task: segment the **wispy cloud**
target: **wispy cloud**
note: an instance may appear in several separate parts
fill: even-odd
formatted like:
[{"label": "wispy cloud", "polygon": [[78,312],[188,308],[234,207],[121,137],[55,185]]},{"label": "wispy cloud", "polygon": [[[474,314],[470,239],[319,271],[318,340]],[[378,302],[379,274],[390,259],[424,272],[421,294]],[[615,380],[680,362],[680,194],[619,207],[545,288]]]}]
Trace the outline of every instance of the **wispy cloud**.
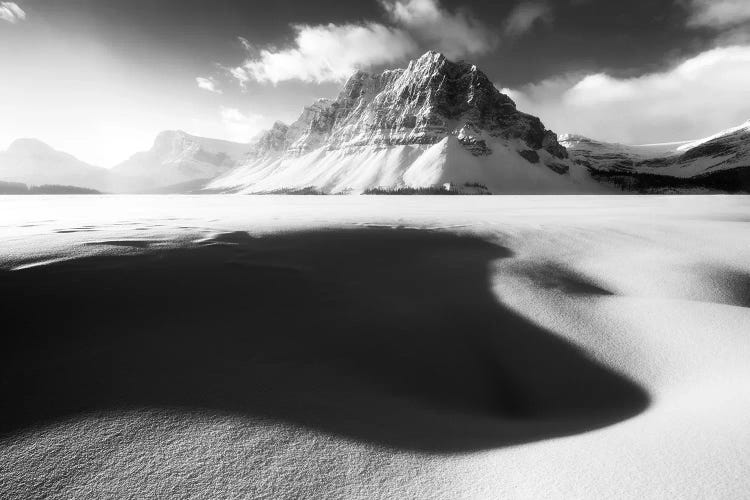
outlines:
[{"label": "wispy cloud", "polygon": [[211,92],[219,94],[223,93],[218,87],[218,82],[212,77],[197,77],[196,80],[197,86],[201,89]]},{"label": "wispy cloud", "polygon": [[514,8],[505,22],[504,30],[507,35],[514,36],[518,36],[530,30],[537,23],[551,20],[552,12],[550,5],[545,1],[540,1],[532,0],[530,1],[523,1]]},{"label": "wispy cloud", "polygon": [[342,81],[360,67],[384,63],[400,59],[417,50],[413,40],[403,32],[377,23],[366,24],[322,25],[318,26],[294,25],[295,41],[291,47],[279,50],[269,49],[260,50],[258,56],[247,60],[242,66],[233,69],[232,75],[243,83],[249,80],[275,84],[283,81],[298,80],[309,82]]},{"label": "wispy cloud", "polygon": [[463,10],[450,12],[441,6],[438,0],[378,0],[390,19],[388,24],[376,22],[312,25],[293,25],[294,41],[289,46],[281,48],[272,47],[257,49],[246,39],[240,38],[242,44],[248,52],[249,58],[241,65],[229,69],[229,73],[243,84],[252,81],[275,84],[280,82],[294,80],[317,83],[346,80],[355,70],[374,65],[397,62],[427,49],[437,49],[452,57],[478,53],[488,50],[496,43],[496,38],[482,23]]},{"label": "wispy cloud", "polygon": [[245,114],[235,108],[221,106],[220,111],[221,121],[225,132],[224,136],[229,140],[243,143],[248,142],[266,126],[268,121],[263,115],[257,114]]},{"label": "wispy cloud", "polygon": [[689,6],[691,9],[691,14],[688,20],[688,25],[694,27],[729,28],[750,22],[750,0],[689,0]]},{"label": "wispy cloud", "polygon": [[13,2],[0,2],[0,20],[15,24],[26,19],[26,15],[25,11],[21,9],[17,3]]},{"label": "wispy cloud", "polygon": [[750,117],[750,45],[712,49],[685,60],[666,71],[646,74],[636,78],[618,78],[602,73],[563,76],[513,90],[504,89],[517,103],[520,109],[539,115],[547,125],[559,132],[574,132],[610,141],[630,143],[677,140],[697,138],[745,121]]},{"label": "wispy cloud", "polygon": [[381,5],[387,13],[394,24],[405,31],[418,42],[420,46],[438,50],[448,57],[457,57],[485,52],[493,47],[497,42],[497,37],[486,26],[465,10],[450,12],[444,8],[435,0],[380,0]]}]

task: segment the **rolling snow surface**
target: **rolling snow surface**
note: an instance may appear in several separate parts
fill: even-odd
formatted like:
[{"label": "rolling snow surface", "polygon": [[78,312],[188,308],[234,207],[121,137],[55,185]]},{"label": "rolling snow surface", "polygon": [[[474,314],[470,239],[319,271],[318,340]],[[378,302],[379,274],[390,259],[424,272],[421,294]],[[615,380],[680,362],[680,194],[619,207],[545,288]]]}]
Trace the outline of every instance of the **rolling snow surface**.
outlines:
[{"label": "rolling snow surface", "polygon": [[[25,350],[6,354],[5,380],[46,380],[52,397],[80,367],[110,367],[81,379],[92,387],[69,386],[70,395],[91,393],[100,379],[123,383],[102,393],[101,401],[137,382],[144,371],[172,365],[179,372],[145,380],[158,397],[160,387],[187,387],[177,401],[241,401],[244,387],[270,406],[185,407],[155,403],[68,413],[31,425],[24,411],[49,409],[55,402],[36,398],[46,386],[31,386],[17,396],[12,385],[3,385],[4,401],[29,401],[4,410],[5,432],[0,440],[0,496],[4,498],[429,498],[460,499],[529,498],[745,498],[750,484],[750,258],[750,198],[745,196],[335,197],[110,196],[106,197],[0,197],[0,264],[3,270],[4,303],[28,308],[24,325],[50,324],[50,335],[38,344],[12,338],[25,330],[5,330],[6,346],[23,345]],[[327,310],[338,337],[301,328],[297,344],[275,344],[252,328],[270,307],[281,323],[315,324],[314,309]],[[121,289],[114,318],[103,323],[68,308],[65,300],[104,303]],[[349,393],[338,374],[300,361],[313,352],[338,354],[325,363],[364,375]],[[199,337],[160,351],[159,337],[185,314]],[[184,368],[173,360],[184,352],[225,353],[228,366],[209,371],[196,363]],[[229,302],[224,314],[245,314],[247,327],[238,338],[226,331],[219,298]],[[275,373],[252,353],[265,349],[299,364]],[[244,356],[269,378],[223,379],[225,373],[245,373]],[[372,324],[410,325],[415,311],[421,311],[416,327],[377,332]],[[327,394],[328,398],[284,400],[284,394],[299,394]],[[120,323],[141,325],[128,336],[116,337]],[[407,377],[402,358],[426,370]],[[485,407],[483,401],[496,397],[511,406]],[[186,310],[193,297],[217,299]],[[204,387],[218,387],[217,394],[190,393]],[[260,291],[251,301],[241,294],[246,288]],[[23,378],[7,367],[22,361]],[[159,295],[171,286],[177,301]],[[214,287],[216,276],[227,276],[223,287]],[[67,292],[49,297],[57,285]],[[288,378],[298,370],[310,378]],[[365,366],[346,364],[352,356]],[[587,393],[600,395],[583,404]],[[4,309],[6,321],[17,313]],[[293,290],[282,283],[301,283]]]}]

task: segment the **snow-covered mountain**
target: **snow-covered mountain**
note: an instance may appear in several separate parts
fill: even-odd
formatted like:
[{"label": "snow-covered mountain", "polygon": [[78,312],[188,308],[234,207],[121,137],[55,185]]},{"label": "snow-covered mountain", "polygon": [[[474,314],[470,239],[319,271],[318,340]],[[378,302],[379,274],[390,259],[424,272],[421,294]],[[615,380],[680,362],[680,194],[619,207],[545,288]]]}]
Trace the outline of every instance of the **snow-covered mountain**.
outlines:
[{"label": "snow-covered mountain", "polygon": [[231,169],[249,148],[248,144],[242,144],[193,136],[181,131],[167,131],[158,135],[151,150],[137,154],[110,170],[90,165],[69,154],[55,150],[43,142],[33,139],[20,139],[11,144],[8,150],[0,153],[0,181],[22,183],[32,185],[54,184],[81,187],[116,193],[161,192],[183,192],[198,189],[211,179]]},{"label": "snow-covered mountain", "polygon": [[0,153],[0,181],[22,183],[32,185],[62,185],[75,186],[105,191],[111,190],[113,182],[113,175],[106,169],[90,165],[69,154],[59,151],[36,139],[20,139],[13,142],[7,150]]},{"label": "snow-covered mountain", "polygon": [[476,66],[463,62],[451,62],[437,52],[428,52],[404,69],[388,70],[378,74],[355,72],[335,99],[320,99],[305,109],[291,126],[279,122],[247,144],[197,137],[178,130],[159,133],[150,151],[138,153],[111,170],[94,167],[31,138],[17,141],[5,152],[0,152],[0,181],[78,186],[109,192],[189,192],[203,188],[208,192],[233,193],[349,193],[407,191],[417,188],[435,189],[449,184],[451,191],[492,194],[646,192],[750,192],[750,122],[697,141],[636,146],[607,143],[575,135],[558,136],[545,128],[540,119],[520,111],[509,97],[501,93]]},{"label": "snow-covered mountain", "polygon": [[249,148],[248,144],[243,144],[194,136],[181,131],[164,131],[157,136],[152,148],[148,151],[136,153],[129,159],[113,168],[113,172],[134,182],[142,189],[156,189],[167,186],[190,183],[190,181],[209,180],[231,169]]},{"label": "snow-covered mountain", "polygon": [[493,84],[476,66],[462,62],[451,62],[439,53],[428,52],[404,69],[389,70],[379,74],[354,73],[335,100],[321,99],[304,110],[298,120],[289,126],[279,123],[256,139],[237,167],[211,182],[207,189],[220,192],[264,193],[312,190],[323,193],[359,193],[376,188],[393,189],[440,186],[449,183],[459,189],[468,186],[480,186],[493,193],[557,193],[598,192],[602,188],[589,177],[586,167],[571,161],[553,132],[546,130],[539,119],[519,111],[509,97],[499,92]]},{"label": "snow-covered mountain", "polygon": [[647,192],[651,191],[678,190],[750,191],[750,120],[742,125],[718,133],[703,139],[673,143],[632,146],[603,142],[576,135],[562,135],[560,141],[568,150],[571,157],[577,164],[588,167],[593,177],[604,183],[615,184],[627,189]]}]

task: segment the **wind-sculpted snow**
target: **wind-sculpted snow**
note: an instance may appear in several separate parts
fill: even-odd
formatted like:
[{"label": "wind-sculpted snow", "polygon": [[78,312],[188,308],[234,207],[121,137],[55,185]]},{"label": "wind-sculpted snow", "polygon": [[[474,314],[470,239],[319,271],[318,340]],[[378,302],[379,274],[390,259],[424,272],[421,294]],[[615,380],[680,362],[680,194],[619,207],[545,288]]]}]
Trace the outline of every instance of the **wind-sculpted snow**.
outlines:
[{"label": "wind-sculpted snow", "polygon": [[[558,142],[555,134],[545,128],[539,119],[519,111],[511,99],[497,90],[488,77],[472,64],[448,61],[441,53],[429,52],[403,69],[389,70],[379,74],[357,72],[346,83],[336,99],[321,99],[305,109],[298,120],[289,126],[279,123],[256,140],[238,168],[210,184],[208,189],[247,192],[271,192],[289,189],[313,188],[323,193],[361,192],[369,188],[427,187],[444,183],[481,183],[494,192],[544,192],[554,187],[564,192],[591,190],[593,186],[567,175],[571,168],[579,168],[567,160],[567,152]],[[499,181],[508,176],[514,177],[514,184],[505,184]],[[534,154],[534,161],[529,160],[529,151]],[[514,171],[505,176],[503,170]],[[442,152],[435,155],[435,146]]]},{"label": "wind-sculpted snow", "polygon": [[3,348],[0,352],[0,429],[0,496],[4,498],[340,498],[363,499],[628,498],[745,498],[750,487],[750,393],[745,389],[750,383],[750,198],[746,196],[570,196],[434,197],[160,196],[60,197],[0,197],[0,286]]}]

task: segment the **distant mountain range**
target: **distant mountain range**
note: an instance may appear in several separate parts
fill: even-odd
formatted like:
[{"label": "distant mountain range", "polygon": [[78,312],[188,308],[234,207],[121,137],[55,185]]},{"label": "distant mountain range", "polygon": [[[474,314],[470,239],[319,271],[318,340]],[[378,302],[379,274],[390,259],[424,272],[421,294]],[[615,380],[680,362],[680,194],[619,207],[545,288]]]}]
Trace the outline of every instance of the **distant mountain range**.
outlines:
[{"label": "distant mountain range", "polygon": [[55,150],[41,141],[33,139],[19,139],[12,143],[6,152],[0,152],[0,181],[20,183],[34,185],[67,185],[83,187],[103,191],[108,191],[112,182],[112,176],[109,170],[93,166],[81,161],[66,153]]},{"label": "distant mountain range", "polygon": [[575,162],[588,168],[592,177],[605,184],[609,184],[626,191],[649,192],[695,192],[708,191],[731,192],[750,192],[750,120],[742,125],[718,133],[704,139],[664,144],[629,146],[598,141],[581,136],[571,135],[563,136],[560,141],[567,149]]},{"label": "distant mountain range", "polygon": [[107,192],[143,192],[164,193],[197,192],[242,193],[384,193],[459,192],[483,194],[730,192],[750,192],[750,122],[699,141],[643,146],[624,146],[573,135],[556,136],[537,118],[519,111],[509,97],[501,93],[475,65],[450,61],[440,54],[430,51],[404,69],[389,70],[379,74],[355,73],[346,83],[336,99],[320,99],[305,109],[292,125],[278,123],[246,144],[197,137],[178,130],[159,133],[151,150],[139,153],[110,170],[94,167],[32,139],[16,140],[6,152],[0,152],[0,181],[77,186]]},{"label": "distant mountain range", "polygon": [[181,131],[166,131],[158,135],[151,150],[135,154],[129,159],[113,168],[112,172],[123,177],[138,180],[147,180],[149,189],[162,189],[168,186],[179,185],[200,180],[208,181],[232,169],[249,148],[248,144],[241,144],[227,141],[197,137]]},{"label": "distant mountain range", "polygon": [[117,193],[184,192],[199,189],[212,179],[234,167],[244,151],[248,150],[249,145],[193,136],[181,131],[167,131],[159,134],[149,151],[137,153],[127,160],[111,169],[102,168],[90,165],[34,139],[20,139],[11,144],[8,150],[0,153],[0,181],[22,183],[34,186],[47,185],[65,185],[98,190],[104,192]]}]

